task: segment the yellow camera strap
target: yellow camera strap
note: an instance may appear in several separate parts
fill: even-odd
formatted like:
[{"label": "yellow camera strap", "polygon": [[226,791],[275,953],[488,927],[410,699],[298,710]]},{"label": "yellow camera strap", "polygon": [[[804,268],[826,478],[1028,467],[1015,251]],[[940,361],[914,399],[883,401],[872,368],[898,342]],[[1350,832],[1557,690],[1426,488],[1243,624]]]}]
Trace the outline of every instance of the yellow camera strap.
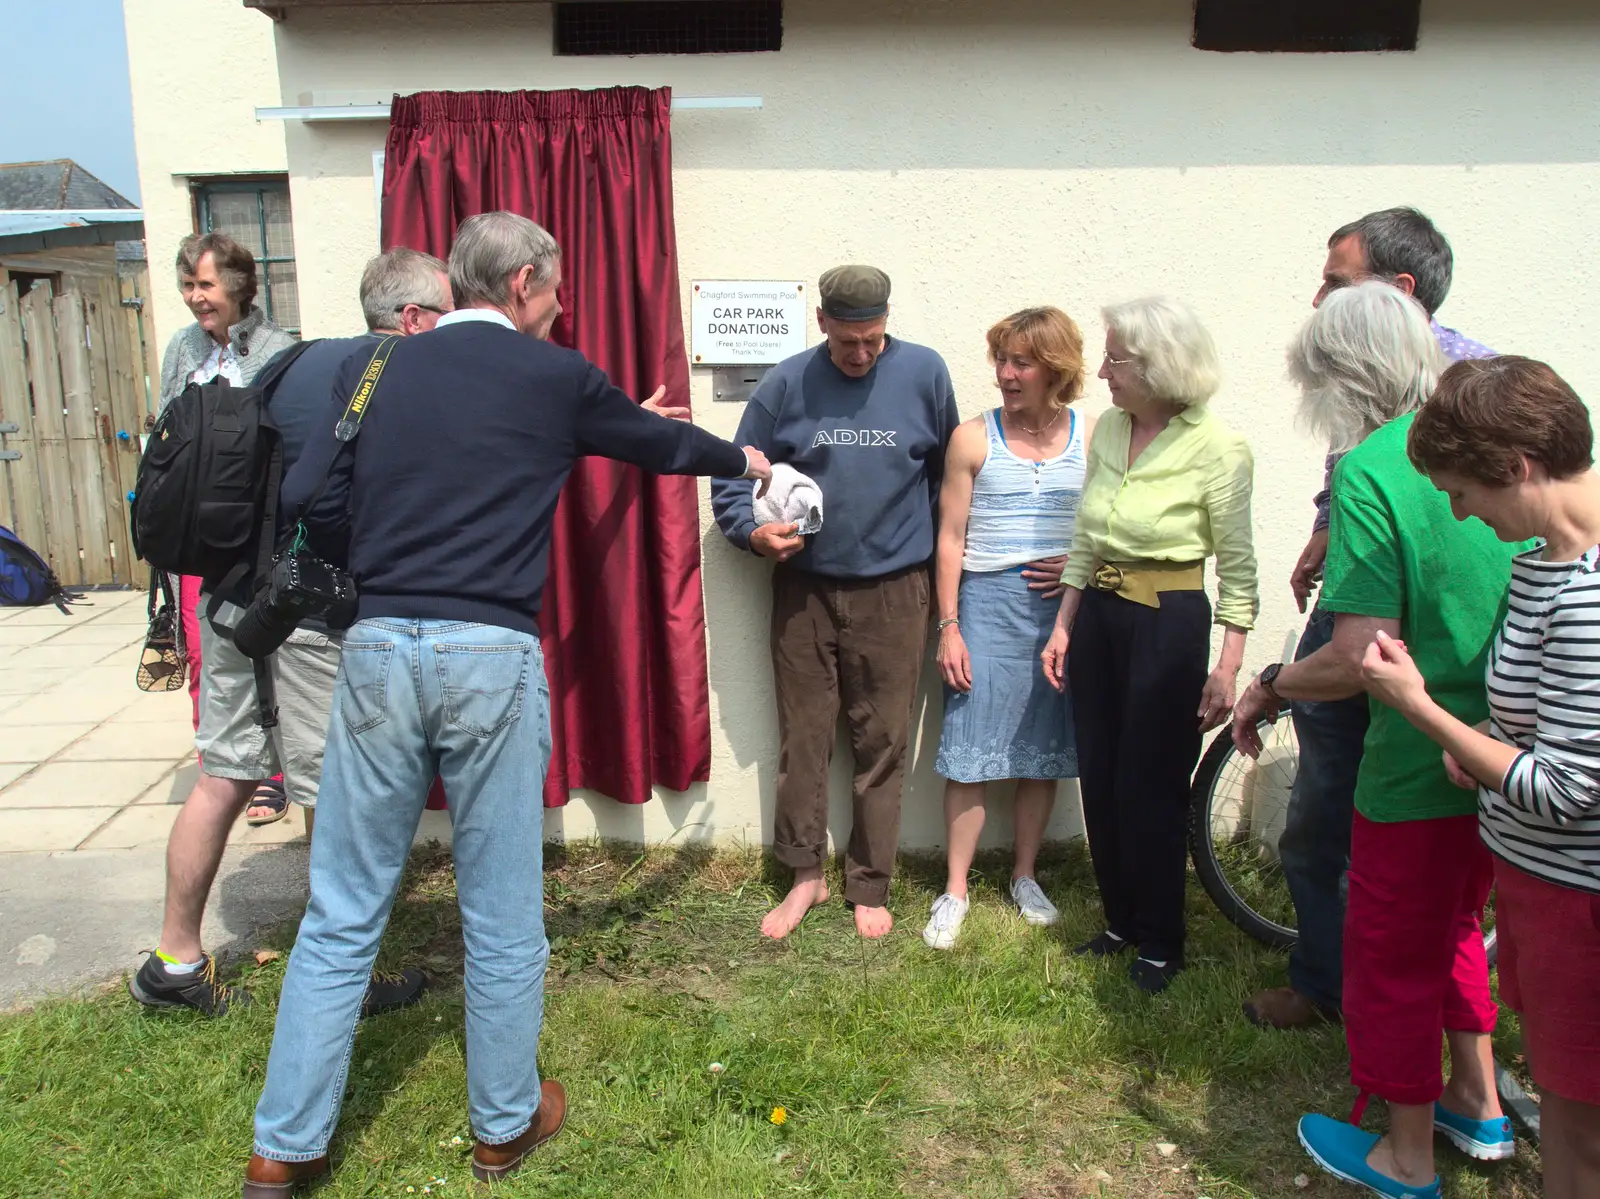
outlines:
[{"label": "yellow camera strap", "polygon": [[394,345],[400,338],[395,335],[385,336],[376,348],[349,401],[344,414],[336,426],[335,435],[340,442],[350,442],[356,437],[362,420]]}]

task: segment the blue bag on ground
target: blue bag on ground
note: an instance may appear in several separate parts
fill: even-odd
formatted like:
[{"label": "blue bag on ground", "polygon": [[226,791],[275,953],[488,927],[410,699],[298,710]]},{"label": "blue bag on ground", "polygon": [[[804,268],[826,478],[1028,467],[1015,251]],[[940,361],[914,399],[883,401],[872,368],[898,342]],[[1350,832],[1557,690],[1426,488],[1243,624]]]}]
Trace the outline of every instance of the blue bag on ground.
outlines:
[{"label": "blue bag on ground", "polygon": [[36,606],[52,602],[60,603],[65,591],[46,561],[6,527],[0,525],[0,606]]}]

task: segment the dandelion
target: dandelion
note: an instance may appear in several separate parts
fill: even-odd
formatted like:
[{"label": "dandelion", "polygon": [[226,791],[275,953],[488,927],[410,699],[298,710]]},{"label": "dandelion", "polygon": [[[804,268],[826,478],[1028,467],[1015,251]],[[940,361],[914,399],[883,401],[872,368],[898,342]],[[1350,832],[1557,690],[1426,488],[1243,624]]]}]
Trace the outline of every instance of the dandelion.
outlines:
[{"label": "dandelion", "polygon": [[725,1070],[723,1063],[714,1061],[708,1065],[708,1071],[714,1075],[721,1075]]},{"label": "dandelion", "polygon": [[769,1117],[769,1121],[775,1126],[781,1126],[787,1122],[788,1114],[785,1108],[781,1106],[777,1106],[772,1111]]}]

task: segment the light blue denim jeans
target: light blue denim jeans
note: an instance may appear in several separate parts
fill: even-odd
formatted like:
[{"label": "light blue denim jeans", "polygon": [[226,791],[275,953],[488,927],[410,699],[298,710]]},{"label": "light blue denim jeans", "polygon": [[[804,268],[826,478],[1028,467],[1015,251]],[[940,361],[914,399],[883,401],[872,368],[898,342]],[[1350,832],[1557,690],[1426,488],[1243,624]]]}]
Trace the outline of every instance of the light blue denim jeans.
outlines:
[{"label": "light blue denim jeans", "polygon": [[542,790],[551,750],[548,685],[538,638],[500,627],[472,623],[386,619],[363,620],[348,631],[334,696],[310,865],[310,898],[287,969],[263,1093],[256,1111],[255,1152],[280,1161],[308,1161],[326,1152],[338,1121],[362,1000],[433,776],[443,779],[453,826],[453,853],[465,947],[467,1081],[470,1123],[480,1141],[509,1142],[530,1126],[541,1096],[536,1064],[548,950],[542,914]]}]

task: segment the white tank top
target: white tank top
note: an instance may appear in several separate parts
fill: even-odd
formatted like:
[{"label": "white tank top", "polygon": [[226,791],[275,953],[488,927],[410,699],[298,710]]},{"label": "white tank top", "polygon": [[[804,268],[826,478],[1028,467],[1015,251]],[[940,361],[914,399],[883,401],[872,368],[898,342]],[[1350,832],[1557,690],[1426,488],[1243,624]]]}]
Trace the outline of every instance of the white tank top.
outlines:
[{"label": "white tank top", "polygon": [[1081,419],[1076,412],[1068,412],[1071,428],[1067,446],[1055,457],[1036,462],[1019,457],[1007,447],[997,408],[984,414],[988,440],[987,455],[974,480],[962,569],[974,572],[992,572],[1018,567],[1035,560],[1067,554],[1072,546],[1075,520],[1085,480],[1086,458]]}]

